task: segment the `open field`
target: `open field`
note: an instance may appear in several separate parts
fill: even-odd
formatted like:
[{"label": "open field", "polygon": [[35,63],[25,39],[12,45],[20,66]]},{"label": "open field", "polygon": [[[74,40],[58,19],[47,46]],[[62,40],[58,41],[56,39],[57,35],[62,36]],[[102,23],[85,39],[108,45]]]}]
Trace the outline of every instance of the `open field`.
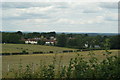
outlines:
[{"label": "open field", "polygon": [[[40,51],[46,52],[53,51],[55,52],[51,54],[37,54],[21,55],[14,55],[6,56],[2,56],[2,67],[3,77],[11,78],[11,74],[7,75],[7,72],[10,72],[10,70],[18,70],[20,65],[24,66],[23,67],[23,69],[27,67],[26,66],[30,64],[33,65],[34,69],[34,70],[39,68],[38,67],[41,65],[46,65],[46,66],[52,63],[55,57],[56,62],[55,63],[56,68],[58,71],[58,66],[60,65],[64,66],[68,66],[71,58],[75,58],[77,55],[78,54],[82,55],[85,59],[85,60],[89,60],[90,59],[89,52],[91,52],[95,53],[95,57],[99,60],[97,61],[101,61],[106,58],[105,57],[103,54],[105,53],[105,50],[100,50],[88,51],[76,52],[60,53],[58,52],[62,52],[64,50],[74,50],[76,49],[64,48],[60,47],[48,46],[35,45],[27,44],[3,44],[2,47],[3,47],[2,49],[3,53],[8,53],[23,52],[21,51],[25,50],[30,53]],[[118,53],[120,50],[108,50],[113,53],[110,55],[114,55],[113,56],[115,55],[118,56]]]},{"label": "open field", "polygon": [[58,53],[56,52],[60,52],[64,50],[74,50],[76,49],[65,48],[59,47],[49,46],[39,45],[25,44],[2,44],[2,53],[18,53],[24,51],[24,50],[30,53],[33,52],[38,52],[42,51],[43,52],[47,52],[52,51]]},{"label": "open field", "polygon": [[[54,54],[41,54],[27,55],[23,55],[7,56],[3,56],[2,59],[2,64],[3,76],[5,72],[9,71],[9,69],[13,69],[11,68],[17,69],[19,66],[21,62],[23,67],[24,65],[24,67],[28,64],[34,64],[34,67],[38,67],[38,65],[45,64],[43,65],[47,65],[51,63],[52,61],[53,63],[53,57],[57,58],[56,59],[56,66],[58,66],[60,60],[61,60],[61,64],[64,65],[68,65],[69,62],[71,58],[73,58],[77,56],[77,54],[83,55],[83,58],[84,56],[87,61],[90,57],[89,55],[88,57],[89,51],[82,51],[84,52],[70,53],[60,53],[56,54],[58,53]],[[106,57],[102,55],[106,52],[103,50],[98,50],[96,51],[92,51],[96,54],[95,56],[99,59],[97,60],[102,60]],[[118,56],[118,51],[120,51],[120,50],[109,50],[113,53],[110,55],[114,55]]]}]

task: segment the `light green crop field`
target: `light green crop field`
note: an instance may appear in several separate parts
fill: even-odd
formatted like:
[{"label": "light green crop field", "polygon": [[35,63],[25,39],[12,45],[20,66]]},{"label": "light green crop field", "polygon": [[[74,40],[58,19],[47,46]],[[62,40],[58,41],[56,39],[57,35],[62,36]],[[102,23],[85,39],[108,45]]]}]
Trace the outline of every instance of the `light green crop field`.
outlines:
[{"label": "light green crop field", "polygon": [[60,47],[48,46],[40,45],[36,45],[32,44],[34,45],[30,44],[2,44],[2,53],[12,53],[21,52],[25,50],[25,51],[30,52],[41,52],[39,51],[46,52],[52,51],[56,52],[60,52],[64,50],[74,50],[76,49],[64,48]]}]

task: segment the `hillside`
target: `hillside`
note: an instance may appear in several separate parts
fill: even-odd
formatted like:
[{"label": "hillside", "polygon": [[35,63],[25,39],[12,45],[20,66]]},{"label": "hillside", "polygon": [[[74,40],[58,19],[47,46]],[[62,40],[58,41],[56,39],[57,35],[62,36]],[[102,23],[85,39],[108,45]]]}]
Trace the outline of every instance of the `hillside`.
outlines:
[{"label": "hillside", "polygon": [[15,53],[24,51],[24,50],[30,53],[31,52],[41,52],[39,51],[46,52],[52,51],[55,52],[60,52],[64,50],[74,50],[76,49],[66,48],[59,47],[51,46],[38,45],[26,44],[2,44],[2,53]]}]

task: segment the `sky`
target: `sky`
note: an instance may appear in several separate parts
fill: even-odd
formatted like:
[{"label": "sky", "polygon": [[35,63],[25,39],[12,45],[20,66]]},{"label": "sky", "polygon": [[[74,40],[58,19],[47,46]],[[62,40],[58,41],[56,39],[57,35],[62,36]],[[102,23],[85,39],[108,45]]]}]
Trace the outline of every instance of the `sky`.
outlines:
[{"label": "sky", "polygon": [[40,32],[48,32],[52,31],[61,32],[83,32],[90,33],[88,32],[97,33],[118,33],[118,3],[116,2],[2,2],[2,16],[0,16],[2,19],[2,31],[17,31]]}]

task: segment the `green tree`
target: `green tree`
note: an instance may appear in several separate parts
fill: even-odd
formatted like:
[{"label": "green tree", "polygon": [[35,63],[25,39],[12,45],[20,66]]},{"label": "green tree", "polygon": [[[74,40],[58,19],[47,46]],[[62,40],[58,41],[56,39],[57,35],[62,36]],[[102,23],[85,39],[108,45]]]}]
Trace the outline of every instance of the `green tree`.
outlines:
[{"label": "green tree", "polygon": [[17,31],[16,34],[20,35],[24,35],[23,34],[21,31]]},{"label": "green tree", "polygon": [[58,34],[57,41],[57,46],[64,47],[66,46],[67,40],[67,36],[63,33],[59,35]]},{"label": "green tree", "polygon": [[84,48],[85,43],[85,39],[84,36],[80,35],[76,35],[75,38],[77,40],[75,40],[77,44],[77,46],[76,44],[77,48],[82,49],[80,48]]},{"label": "green tree", "polygon": [[45,41],[41,40],[40,41],[39,39],[38,44],[43,45],[45,44]]},{"label": "green tree", "polygon": [[93,36],[89,36],[85,38],[85,43],[88,44],[88,48],[94,48],[95,42],[95,40]]},{"label": "green tree", "polygon": [[117,36],[112,36],[110,39],[110,48],[115,49],[120,49],[120,35],[115,35]]},{"label": "green tree", "polygon": [[109,38],[105,39],[104,46],[104,47],[106,50],[110,49],[110,39]]},{"label": "green tree", "polygon": [[5,43],[20,43],[21,37],[21,36],[15,33],[3,33],[2,36],[2,42]]},{"label": "green tree", "polygon": [[77,39],[69,39],[67,42],[67,46],[72,48],[72,47],[76,48],[77,44]]}]

